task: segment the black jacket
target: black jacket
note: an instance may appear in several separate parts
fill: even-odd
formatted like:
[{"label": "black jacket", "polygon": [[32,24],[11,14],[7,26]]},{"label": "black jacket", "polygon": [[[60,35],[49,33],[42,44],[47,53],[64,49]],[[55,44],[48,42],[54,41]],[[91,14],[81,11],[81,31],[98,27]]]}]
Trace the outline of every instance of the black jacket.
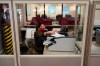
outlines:
[{"label": "black jacket", "polygon": [[0,14],[0,50],[4,49],[3,48],[3,22],[4,20],[2,14]]},{"label": "black jacket", "polygon": [[41,31],[37,30],[37,32],[36,30],[34,34],[35,44],[35,49],[39,54],[43,54],[44,45],[43,44],[44,40],[46,40],[46,36],[44,36],[44,35]]}]

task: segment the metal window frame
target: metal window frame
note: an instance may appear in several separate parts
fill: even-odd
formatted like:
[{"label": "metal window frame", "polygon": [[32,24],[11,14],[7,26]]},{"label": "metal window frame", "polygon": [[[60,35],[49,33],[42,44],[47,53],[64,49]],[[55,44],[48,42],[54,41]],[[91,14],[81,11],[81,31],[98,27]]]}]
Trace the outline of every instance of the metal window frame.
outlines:
[{"label": "metal window frame", "polygon": [[[19,47],[20,49],[19,42],[19,36],[18,38],[19,34],[18,26],[17,19],[16,20],[17,16],[16,11],[17,13],[16,8],[16,4],[21,3],[35,3],[33,4],[38,3],[39,5],[39,3],[43,4],[42,3],[48,4],[46,3],[53,3],[51,4],[56,3],[63,3],[67,4],[65,3],[72,4],[85,4],[86,5],[86,9],[85,13],[86,11],[84,21],[84,26],[83,35],[84,33],[83,38],[83,44],[82,53],[82,57],[81,66],[83,66],[85,55],[84,57],[85,53],[84,55],[85,51],[85,46],[86,48],[85,44],[86,45],[85,41],[86,43],[86,36],[87,28],[88,16],[88,12],[89,8],[88,10],[89,5],[89,1],[84,0],[86,1],[73,0],[69,1],[69,0],[64,1],[66,0],[62,1],[64,0],[59,1],[61,2],[57,1],[51,1],[53,0],[49,1],[51,0],[47,1],[48,0],[38,1],[35,0],[31,1],[33,0],[24,1],[26,0],[22,1],[24,0],[16,1],[17,0],[13,1],[13,6],[14,14],[14,18],[15,22],[14,20],[15,24],[16,37],[16,41],[17,47],[16,45],[17,49],[17,55],[18,53],[17,57],[18,55],[18,61],[19,65],[17,66],[20,66],[20,57],[24,56],[23,57],[27,56],[34,57],[41,57],[39,56],[44,57],[57,57],[57,55],[52,55],[54,56],[48,55],[24,55],[26,56],[21,55],[20,56],[20,51]],[[71,55],[71,57],[75,56],[76,58],[77,56],[81,57],[81,55]],[[64,56],[62,55],[58,55],[61,57],[69,57],[69,55]]]},{"label": "metal window frame", "polygon": [[9,9],[10,17],[11,27],[12,35],[12,39],[13,43],[12,41],[13,46],[13,50],[14,54],[12,55],[0,55],[0,58],[6,58],[11,57],[9,58],[14,58],[14,60],[15,66],[17,66],[18,62],[17,64],[17,56],[16,51],[16,47],[15,43],[16,45],[15,37],[14,24],[12,11],[12,5],[11,0],[6,0],[4,1],[0,0],[0,2],[1,4],[6,3],[9,5]]}]

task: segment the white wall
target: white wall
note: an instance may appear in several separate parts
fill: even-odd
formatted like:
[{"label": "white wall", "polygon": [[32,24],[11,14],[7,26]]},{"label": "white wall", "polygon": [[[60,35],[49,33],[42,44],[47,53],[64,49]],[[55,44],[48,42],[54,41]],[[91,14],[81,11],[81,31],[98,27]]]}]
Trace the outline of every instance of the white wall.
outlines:
[{"label": "white wall", "polygon": [[[28,18],[30,21],[34,15],[35,17],[36,12],[34,11],[35,9],[35,5],[33,4],[27,4],[30,8],[31,12],[30,10],[30,16],[29,14]],[[34,10],[33,11],[33,9],[34,9]]]},{"label": "white wall", "polygon": [[[56,18],[56,15],[61,14],[62,10],[62,4],[46,4],[45,8],[45,12],[48,17],[52,18]],[[30,6],[31,13],[30,14],[28,17],[28,20],[31,20],[33,16],[34,17],[36,13],[35,11],[35,7],[39,8],[37,9],[38,11],[37,10],[38,13],[36,14],[40,14],[40,16],[45,13],[44,12],[43,8],[44,10],[44,5],[42,4],[37,4],[39,5],[33,4],[28,4],[26,5]],[[69,7],[70,11],[69,15],[70,14],[73,16],[71,17],[75,17],[75,7],[76,9],[75,5],[71,4],[64,4],[68,7]],[[55,6],[56,7],[56,11],[55,14],[49,14],[48,11],[48,6]]]},{"label": "white wall", "polygon": [[40,15],[44,14],[44,11],[40,9],[44,9],[44,5],[42,4],[37,4],[39,5],[33,4],[27,4],[30,8],[31,12],[30,10],[30,15],[28,16],[28,20],[31,20],[33,16],[34,18],[36,16],[36,12],[35,7],[37,7],[37,14],[41,14]]},{"label": "white wall", "polygon": [[3,55],[1,56],[0,57],[0,66],[15,66],[14,60],[14,56],[12,55]]},{"label": "white wall", "polygon": [[[43,4],[39,5],[38,3],[38,5],[34,4],[27,4],[29,5],[31,9],[31,13],[28,17],[28,20],[31,20],[33,16],[34,18],[36,13],[36,12],[32,10],[35,9],[36,6],[38,9],[37,14],[40,14],[40,17],[43,13],[44,15],[44,10],[40,10],[43,9],[44,9],[44,5]],[[56,7],[56,13],[54,14],[48,14],[48,5],[46,5],[45,8],[46,9],[45,12],[47,16],[52,18],[56,16],[57,14],[61,14],[61,5],[54,6]],[[30,6],[30,5],[31,5],[32,6]]]},{"label": "white wall", "polygon": [[90,64],[89,62],[90,66],[100,66],[100,56],[91,56],[90,59]]},{"label": "white wall", "polygon": [[80,14],[81,16],[80,21],[80,25],[83,25],[84,24],[84,20],[85,10],[85,6],[81,6],[80,6],[81,8],[80,12],[81,10]]},{"label": "white wall", "polygon": [[[96,8],[97,10],[95,10],[95,20],[100,20],[100,5],[99,3],[97,6],[96,4]],[[99,9],[99,10],[98,10],[98,9]]]},{"label": "white wall", "polygon": [[75,13],[76,9],[76,6],[75,5],[71,5],[70,8],[70,13],[72,17],[75,17],[76,11]]},{"label": "white wall", "polygon": [[[57,55],[56,57],[54,56],[40,56],[42,55],[38,56],[26,55],[22,55],[20,56],[21,58],[21,66],[81,66],[81,56],[61,56]],[[90,56],[89,66],[100,66],[100,56]]]},{"label": "white wall", "polygon": [[100,10],[96,10],[95,13],[95,20],[100,20]]},{"label": "white wall", "polygon": [[100,5],[98,5],[100,4],[96,5],[95,16],[94,21],[94,25],[100,25]]},{"label": "white wall", "polygon": [[76,57],[73,56],[69,56],[71,57],[67,56],[61,56],[63,57],[59,56],[21,56],[21,66],[81,66],[81,57],[79,56],[74,56]]},{"label": "white wall", "polygon": [[61,6],[62,8],[62,5],[60,4],[58,5],[52,5],[50,6],[54,6],[56,9],[56,10],[55,14],[49,14],[48,11],[48,7],[49,5],[46,5],[46,9],[45,7],[46,11],[46,15],[51,18],[56,18],[56,15],[61,14],[62,10]]}]

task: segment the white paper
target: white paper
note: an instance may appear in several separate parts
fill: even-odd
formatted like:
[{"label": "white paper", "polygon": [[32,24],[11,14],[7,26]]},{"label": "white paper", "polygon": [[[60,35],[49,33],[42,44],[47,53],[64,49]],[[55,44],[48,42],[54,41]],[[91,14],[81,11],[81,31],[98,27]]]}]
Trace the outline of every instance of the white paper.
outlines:
[{"label": "white paper", "polygon": [[56,33],[50,36],[59,37],[64,37],[66,36]]}]

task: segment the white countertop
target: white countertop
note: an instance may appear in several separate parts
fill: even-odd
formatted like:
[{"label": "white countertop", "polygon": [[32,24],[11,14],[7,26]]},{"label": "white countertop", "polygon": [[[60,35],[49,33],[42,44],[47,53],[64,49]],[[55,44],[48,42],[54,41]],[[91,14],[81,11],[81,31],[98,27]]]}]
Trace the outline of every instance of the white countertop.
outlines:
[{"label": "white countertop", "polygon": [[72,51],[74,52],[66,52],[68,51],[64,52],[53,51],[49,51],[47,47],[45,46],[43,54],[44,55],[78,55],[74,53],[76,52]]},{"label": "white countertop", "polygon": [[[94,55],[100,55],[100,46],[97,46],[96,42],[92,42],[91,46],[92,44],[91,49],[91,54]],[[76,44],[79,49],[82,50],[82,44],[83,43],[79,42]]]}]

